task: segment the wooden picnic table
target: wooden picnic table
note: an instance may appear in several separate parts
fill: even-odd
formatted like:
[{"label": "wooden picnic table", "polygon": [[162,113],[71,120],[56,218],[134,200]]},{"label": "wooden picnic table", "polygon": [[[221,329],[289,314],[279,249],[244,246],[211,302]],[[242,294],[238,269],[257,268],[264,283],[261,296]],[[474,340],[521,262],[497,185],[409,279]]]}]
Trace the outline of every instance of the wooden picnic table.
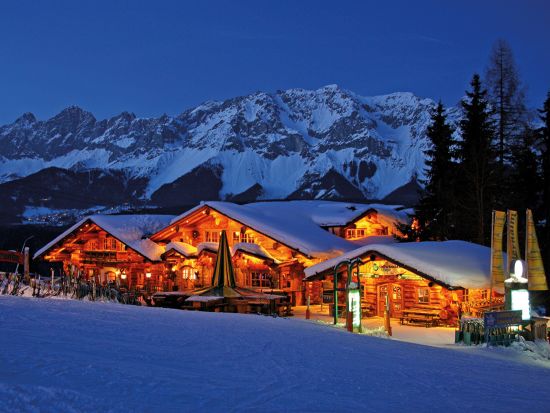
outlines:
[{"label": "wooden picnic table", "polygon": [[411,308],[402,311],[401,324],[405,324],[405,321],[410,324],[412,322],[420,322],[425,323],[425,327],[436,326],[440,318],[438,310],[434,310],[415,308]]}]

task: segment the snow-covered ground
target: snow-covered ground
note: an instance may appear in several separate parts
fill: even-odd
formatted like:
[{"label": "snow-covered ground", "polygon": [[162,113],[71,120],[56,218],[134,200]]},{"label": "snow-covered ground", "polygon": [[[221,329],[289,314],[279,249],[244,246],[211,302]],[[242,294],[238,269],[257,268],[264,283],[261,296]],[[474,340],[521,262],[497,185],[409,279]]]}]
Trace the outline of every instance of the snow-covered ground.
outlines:
[{"label": "snow-covered ground", "polygon": [[40,299],[0,296],[0,411],[9,412],[186,411],[256,411],[343,412],[348,411],[397,412],[453,411],[550,412],[550,370],[542,365],[536,366],[508,359],[487,357],[480,351],[459,351],[348,333],[317,322],[250,315],[193,312],[66,300]]}]

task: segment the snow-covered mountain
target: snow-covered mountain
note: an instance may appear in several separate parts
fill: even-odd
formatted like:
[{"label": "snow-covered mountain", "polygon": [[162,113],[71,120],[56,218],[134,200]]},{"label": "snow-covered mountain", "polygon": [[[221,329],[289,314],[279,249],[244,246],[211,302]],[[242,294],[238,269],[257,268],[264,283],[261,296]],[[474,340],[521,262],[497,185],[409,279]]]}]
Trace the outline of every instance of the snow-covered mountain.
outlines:
[{"label": "snow-covered mountain", "polygon": [[126,112],[112,118],[98,121],[92,114],[72,105],[47,121],[38,120],[28,112],[11,124],[0,127],[0,195],[4,192],[17,205],[60,207],[64,199],[56,199],[55,189],[80,205],[113,204],[120,203],[122,197],[129,203],[142,201],[160,205],[179,205],[193,203],[201,199],[253,200],[258,199],[311,198],[381,199],[424,174],[424,151],[427,146],[425,134],[434,102],[430,99],[422,99],[410,93],[397,93],[381,96],[363,97],[334,85],[315,90],[291,89],[270,94],[261,92],[224,101],[206,102],[175,117],[141,118]]}]

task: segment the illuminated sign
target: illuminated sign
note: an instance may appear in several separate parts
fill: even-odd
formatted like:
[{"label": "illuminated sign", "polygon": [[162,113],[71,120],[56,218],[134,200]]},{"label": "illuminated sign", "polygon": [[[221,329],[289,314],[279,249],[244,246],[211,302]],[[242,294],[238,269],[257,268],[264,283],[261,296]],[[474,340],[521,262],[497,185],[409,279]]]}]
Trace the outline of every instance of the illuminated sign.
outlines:
[{"label": "illuminated sign", "polygon": [[360,328],[361,324],[361,297],[359,289],[350,289],[348,293],[348,311],[353,314],[352,323],[354,329]]},{"label": "illuminated sign", "polygon": [[511,290],[511,306],[512,310],[517,310],[522,312],[522,320],[530,320],[530,309],[529,294],[528,290],[524,289],[519,289],[517,290]]},{"label": "illuminated sign", "polygon": [[380,265],[376,263],[373,263],[373,270],[376,271],[390,272],[398,268],[399,268],[399,266],[395,264],[390,264],[392,263],[385,262],[384,264]]}]

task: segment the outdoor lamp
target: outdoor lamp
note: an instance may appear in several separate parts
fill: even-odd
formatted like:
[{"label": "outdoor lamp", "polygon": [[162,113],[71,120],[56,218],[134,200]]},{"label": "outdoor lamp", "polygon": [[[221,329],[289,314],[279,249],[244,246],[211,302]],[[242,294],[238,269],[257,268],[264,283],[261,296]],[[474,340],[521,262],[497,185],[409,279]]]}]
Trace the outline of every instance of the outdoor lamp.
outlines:
[{"label": "outdoor lamp", "polygon": [[145,274],[147,278],[151,278],[152,275],[151,272],[148,272]]},{"label": "outdoor lamp", "polygon": [[513,263],[513,267],[514,269],[513,274],[515,278],[519,280],[519,279],[523,278],[524,271],[525,267],[524,266],[524,262],[521,260],[515,260]]},{"label": "outdoor lamp", "polygon": [[122,278],[123,280],[127,278],[127,276],[125,272],[122,272],[120,276],[121,276],[121,280]]}]

